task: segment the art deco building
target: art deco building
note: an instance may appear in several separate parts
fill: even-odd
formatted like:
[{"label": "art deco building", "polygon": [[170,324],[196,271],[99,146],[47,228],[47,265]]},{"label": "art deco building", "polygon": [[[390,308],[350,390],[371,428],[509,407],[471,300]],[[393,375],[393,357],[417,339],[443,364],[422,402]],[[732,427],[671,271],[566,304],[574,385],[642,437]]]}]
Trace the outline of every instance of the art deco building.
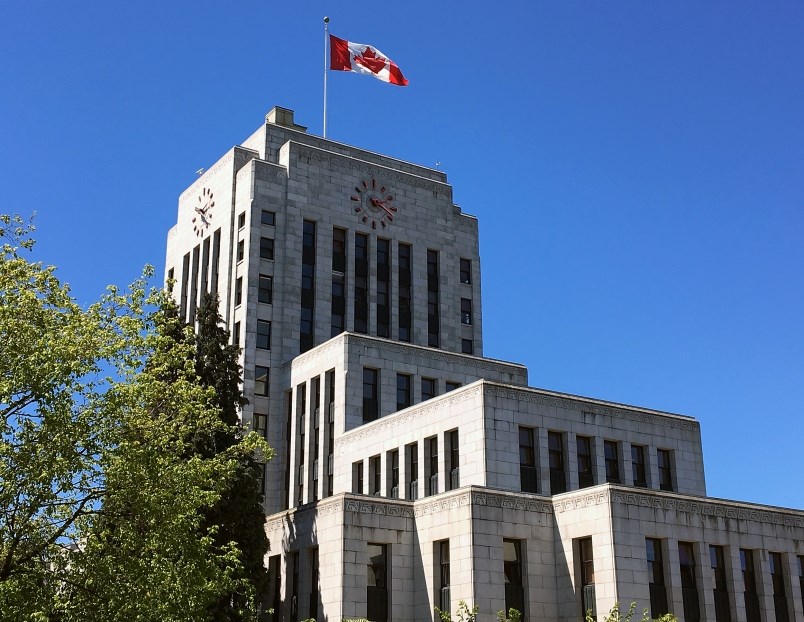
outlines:
[{"label": "art deco building", "polygon": [[271,575],[273,620],[363,618],[401,622],[438,620],[433,608],[456,611],[459,599],[480,607],[480,621],[496,620],[496,611],[516,607],[528,621],[579,621],[588,608],[602,615],[616,602],[676,614],[685,622],[784,622],[804,619],[804,512],[706,497],[699,422],[686,416],[529,387],[524,366],[483,357],[478,221],[455,205],[445,173],[311,135],[283,108],[274,108],[258,131],[223,156],[180,196],[177,223],[168,234],[166,272],[183,315],[192,322],[202,291],[216,292],[234,341],[243,348],[244,391],[250,403],[242,412],[243,424],[263,434],[278,453],[263,471],[270,553],[266,563]]}]

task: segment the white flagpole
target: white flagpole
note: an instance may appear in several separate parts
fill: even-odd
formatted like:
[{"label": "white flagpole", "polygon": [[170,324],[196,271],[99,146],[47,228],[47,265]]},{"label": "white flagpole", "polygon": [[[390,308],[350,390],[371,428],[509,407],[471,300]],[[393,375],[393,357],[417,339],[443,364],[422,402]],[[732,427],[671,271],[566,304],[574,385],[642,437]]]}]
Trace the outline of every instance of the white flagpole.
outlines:
[{"label": "white flagpole", "polygon": [[329,17],[324,16],[324,86],[323,109],[323,137],[326,138],[327,118],[327,75],[328,71],[327,66],[327,61],[328,29]]}]

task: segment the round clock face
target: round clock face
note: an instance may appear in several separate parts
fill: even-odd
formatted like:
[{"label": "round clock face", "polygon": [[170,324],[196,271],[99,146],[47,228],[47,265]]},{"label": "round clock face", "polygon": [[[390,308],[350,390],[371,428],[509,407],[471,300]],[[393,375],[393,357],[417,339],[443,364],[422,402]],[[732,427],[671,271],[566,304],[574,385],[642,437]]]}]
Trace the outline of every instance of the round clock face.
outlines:
[{"label": "round clock face", "polygon": [[213,193],[210,189],[204,188],[198,198],[198,205],[194,208],[196,213],[192,220],[193,224],[193,229],[197,236],[203,236],[208,230],[211,224],[212,212],[214,205]]},{"label": "round clock face", "polygon": [[398,210],[393,204],[394,197],[387,187],[379,183],[374,178],[368,181],[362,180],[354,189],[355,193],[350,198],[355,204],[354,210],[363,223],[370,225],[374,229],[384,229],[395,219]]}]

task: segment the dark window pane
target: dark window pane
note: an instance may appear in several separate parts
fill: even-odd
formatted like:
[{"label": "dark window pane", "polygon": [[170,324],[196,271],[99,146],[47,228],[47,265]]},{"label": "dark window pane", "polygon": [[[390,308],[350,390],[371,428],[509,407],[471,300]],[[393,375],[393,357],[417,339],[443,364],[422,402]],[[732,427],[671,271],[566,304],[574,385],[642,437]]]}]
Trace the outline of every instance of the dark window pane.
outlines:
[{"label": "dark window pane", "polygon": [[261,210],[261,224],[271,226],[275,226],[275,213],[267,210]]}]

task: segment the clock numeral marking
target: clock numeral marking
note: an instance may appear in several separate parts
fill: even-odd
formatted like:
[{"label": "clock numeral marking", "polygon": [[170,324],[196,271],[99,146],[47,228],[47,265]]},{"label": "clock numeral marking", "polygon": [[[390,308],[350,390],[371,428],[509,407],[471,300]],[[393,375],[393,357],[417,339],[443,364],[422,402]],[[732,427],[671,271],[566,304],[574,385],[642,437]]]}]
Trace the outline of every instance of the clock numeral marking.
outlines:
[{"label": "clock numeral marking", "polygon": [[386,188],[387,187],[383,186],[380,188],[380,192],[383,193],[385,192]]},{"label": "clock numeral marking", "polygon": [[362,208],[360,207],[356,207],[355,206],[354,210],[357,214],[358,213],[362,211]]},{"label": "clock numeral marking", "polygon": [[362,190],[357,186],[355,187],[355,191],[359,193],[360,194],[362,194]]},{"label": "clock numeral marking", "polygon": [[362,217],[362,222],[367,222],[368,218],[365,216]]},{"label": "clock numeral marking", "polygon": [[376,221],[372,220],[372,228],[375,229],[376,229]]},{"label": "clock numeral marking", "polygon": [[351,200],[355,202],[360,202],[361,199],[359,197],[355,196],[351,196]]},{"label": "clock numeral marking", "polygon": [[372,188],[376,188],[376,180],[374,179],[372,179]]},{"label": "clock numeral marking", "polygon": [[367,181],[363,181],[361,182],[364,188],[368,188],[368,186],[366,182]]}]

